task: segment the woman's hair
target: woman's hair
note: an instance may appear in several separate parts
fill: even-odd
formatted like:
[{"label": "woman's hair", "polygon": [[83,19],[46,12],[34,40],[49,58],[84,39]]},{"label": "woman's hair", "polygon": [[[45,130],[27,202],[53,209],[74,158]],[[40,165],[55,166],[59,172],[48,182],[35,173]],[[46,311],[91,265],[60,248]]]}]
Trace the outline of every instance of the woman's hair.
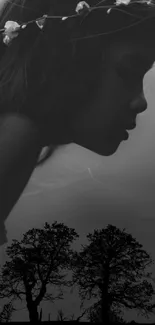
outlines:
[{"label": "woman's hair", "polygon": [[[52,122],[52,116],[59,116],[60,121],[64,121],[67,133],[67,124],[73,110],[81,108],[84,102],[89,102],[96,93],[100,83],[103,46],[114,39],[119,38],[126,39],[130,37],[134,40],[134,37],[142,38],[143,42],[154,39],[155,11],[152,1],[149,5],[143,0],[136,4],[131,0],[131,5],[123,6],[124,13],[113,8],[109,15],[106,10],[96,10],[88,15],[83,22],[78,18],[64,20],[48,19],[43,30],[40,30],[36,24],[29,24],[26,28],[22,30],[9,47],[5,46],[1,38],[0,47],[0,111],[2,114],[8,112],[17,112],[28,115],[37,122],[40,127],[41,136],[43,140],[43,148],[46,147],[45,154],[40,156],[36,166],[43,164],[52,154],[59,143],[53,143],[50,137],[50,116]],[[0,16],[0,28],[3,28],[6,21],[11,20],[17,21],[20,24],[28,21],[37,19],[45,14],[66,16],[75,14],[75,8],[78,2],[77,0],[55,0],[10,0],[5,3]],[[136,16],[151,18],[135,26]],[[115,4],[112,0],[100,1],[100,6]],[[88,0],[89,6],[95,6],[99,2],[96,0]],[[97,34],[108,33],[100,37],[90,37]],[[127,29],[129,24],[134,26]],[[61,122],[59,131],[61,134]],[[119,29],[126,27],[123,31]],[[115,30],[119,30],[116,34]]]}]

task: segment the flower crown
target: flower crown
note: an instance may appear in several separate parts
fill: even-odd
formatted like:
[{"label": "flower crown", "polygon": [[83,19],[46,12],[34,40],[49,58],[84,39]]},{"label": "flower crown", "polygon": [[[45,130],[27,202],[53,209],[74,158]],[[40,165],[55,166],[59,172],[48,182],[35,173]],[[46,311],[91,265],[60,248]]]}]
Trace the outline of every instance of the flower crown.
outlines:
[{"label": "flower crown", "polygon": [[28,21],[27,23],[19,24],[15,21],[7,21],[3,29],[0,29],[0,33],[1,31],[3,35],[3,41],[5,45],[9,46],[14,38],[16,38],[21,30],[27,27],[27,25],[35,22],[39,28],[40,29],[42,30],[45,24],[47,18],[48,19],[57,18],[62,20],[63,21],[69,18],[73,18],[78,16],[79,14],[84,19],[91,11],[99,9],[108,8],[107,13],[109,14],[114,7],[116,9],[117,6],[124,5],[128,5],[131,3],[142,3],[142,2],[147,4],[150,5],[152,4],[152,0],[141,0],[137,1],[127,0],[118,0],[113,4],[115,5],[107,6],[98,6],[98,5],[105,0],[98,2],[98,4],[94,7],[90,7],[87,2],[83,1],[79,2],[76,7],[75,11],[76,15],[69,16],[65,17],[61,16],[52,16],[44,15],[41,17],[35,20]]}]

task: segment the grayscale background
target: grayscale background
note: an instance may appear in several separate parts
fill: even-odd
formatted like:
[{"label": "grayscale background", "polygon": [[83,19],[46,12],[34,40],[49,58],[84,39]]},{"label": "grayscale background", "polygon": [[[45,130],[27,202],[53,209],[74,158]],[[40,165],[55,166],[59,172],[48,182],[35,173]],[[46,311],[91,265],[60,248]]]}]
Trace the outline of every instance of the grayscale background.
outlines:
[{"label": "grayscale background", "polygon": [[[130,135],[128,141],[122,142],[115,154],[109,157],[102,157],[74,144],[61,147],[56,151],[51,159],[42,167],[37,168],[34,172],[23,194],[6,221],[8,244],[11,244],[12,238],[21,239],[23,233],[33,227],[42,227],[45,221],[51,223],[55,221],[64,222],[67,226],[72,227],[79,233],[80,239],[75,243],[75,247],[79,250],[81,244],[86,243],[86,236],[89,232],[93,232],[94,228],[100,229],[107,226],[108,224],[112,224],[122,229],[124,228],[143,245],[144,249],[155,259],[155,69],[153,69],[145,75],[144,82],[144,90],[146,98],[148,102],[148,109],[137,117],[137,129],[129,131]],[[41,305],[43,308],[43,320],[47,320],[49,311],[52,315],[50,319],[55,320],[58,308],[62,308],[66,316],[70,315],[74,312],[77,317],[80,311],[80,301],[78,297],[78,293],[70,294],[66,292],[65,300],[54,304],[50,303],[45,303]],[[24,304],[19,303],[15,305],[22,310],[13,314],[12,321],[16,321],[29,320],[27,311]],[[148,320],[141,316],[138,316],[134,310],[130,312],[125,312],[125,318],[129,321],[133,319],[138,322],[155,322],[155,315]],[[0,247],[0,260],[1,266],[6,260],[6,256],[5,252],[6,244]],[[151,270],[155,275],[155,264]]]}]

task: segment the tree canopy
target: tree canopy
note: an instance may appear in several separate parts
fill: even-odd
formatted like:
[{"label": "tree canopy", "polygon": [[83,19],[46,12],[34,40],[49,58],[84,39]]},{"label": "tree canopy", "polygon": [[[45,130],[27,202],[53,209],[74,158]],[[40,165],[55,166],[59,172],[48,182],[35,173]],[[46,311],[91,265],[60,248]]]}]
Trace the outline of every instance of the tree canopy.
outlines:
[{"label": "tree canopy", "polygon": [[[7,254],[11,260],[6,262],[2,268],[0,276],[0,298],[8,297],[14,299],[26,299],[27,306],[29,313],[30,320],[38,320],[38,313],[37,308],[42,300],[54,302],[57,299],[63,299],[63,295],[62,286],[69,286],[70,282],[71,281],[65,280],[67,273],[64,273],[65,269],[69,268],[70,262],[73,252],[70,248],[71,244],[78,236],[74,229],[68,227],[61,223],[54,222],[51,226],[46,222],[43,229],[32,229],[25,233],[21,241],[13,240],[12,245],[7,248]],[[48,285],[53,288],[59,288],[59,295],[54,296],[53,292],[51,293],[48,292]]]},{"label": "tree canopy", "polygon": [[118,312],[123,307],[130,309],[136,308],[135,309],[147,318],[149,313],[152,313],[155,306],[151,301],[152,296],[155,292],[152,284],[148,281],[151,277],[151,272],[147,272],[146,269],[154,262],[149,255],[142,247],[140,243],[123,229],[121,230],[112,225],[108,225],[105,229],[97,230],[95,229],[93,233],[89,233],[87,237],[89,244],[83,245],[80,253],[75,255],[75,261],[72,261],[73,279],[73,285],[78,285],[80,297],[82,301],[81,305],[82,307],[85,300],[96,299],[99,305],[100,303],[102,314],[102,318],[108,320],[110,311],[115,308]]}]

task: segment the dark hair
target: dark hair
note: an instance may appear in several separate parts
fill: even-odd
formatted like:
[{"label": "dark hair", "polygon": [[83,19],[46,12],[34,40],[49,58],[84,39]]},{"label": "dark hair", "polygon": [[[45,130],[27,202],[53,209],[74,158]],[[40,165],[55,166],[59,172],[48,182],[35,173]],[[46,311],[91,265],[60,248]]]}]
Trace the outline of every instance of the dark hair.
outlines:
[{"label": "dark hair", "polygon": [[[104,45],[117,37],[137,37],[136,28],[140,35],[148,41],[148,34],[151,40],[154,38],[154,32],[152,27],[155,8],[151,5],[146,5],[143,0],[138,5],[132,4],[132,0],[130,5],[122,7],[124,11],[129,12],[132,8],[132,15],[123,14],[114,10],[108,15],[105,10],[97,10],[89,14],[81,25],[80,18],[69,19],[64,21],[48,19],[42,32],[35,23],[29,25],[19,33],[18,37],[14,39],[11,45],[7,48],[1,40],[0,47],[1,47],[0,74],[0,104],[1,112],[17,111],[21,113],[29,116],[37,122],[40,127],[40,132],[42,133],[43,147],[47,147],[45,154],[40,156],[36,166],[43,164],[52,154],[55,149],[58,145],[63,143],[61,136],[61,127],[67,128],[65,144],[69,138],[69,126],[67,127],[68,120],[72,110],[73,106],[80,107],[80,102],[91,100],[90,94],[94,97],[100,83],[103,41],[104,40]],[[1,15],[0,28],[2,28],[7,20],[14,20],[20,23],[39,18],[44,14],[53,15],[63,15],[63,16],[75,14],[75,8],[78,2],[77,0],[58,1],[46,0],[16,0],[8,2]],[[145,17],[150,17],[150,20],[125,30],[103,36],[102,41],[100,37],[88,38],[92,34],[97,34],[105,32],[114,31],[124,26],[130,25],[135,23],[135,18],[133,15],[140,14]],[[61,141],[57,136],[57,141],[53,144],[50,132],[51,128],[52,115],[62,120],[58,131]],[[90,0],[89,5],[96,5],[97,1]],[[104,4],[112,4],[112,0],[105,0]],[[84,38],[83,40],[71,41],[72,38]],[[51,97],[51,88],[53,94]]]}]

